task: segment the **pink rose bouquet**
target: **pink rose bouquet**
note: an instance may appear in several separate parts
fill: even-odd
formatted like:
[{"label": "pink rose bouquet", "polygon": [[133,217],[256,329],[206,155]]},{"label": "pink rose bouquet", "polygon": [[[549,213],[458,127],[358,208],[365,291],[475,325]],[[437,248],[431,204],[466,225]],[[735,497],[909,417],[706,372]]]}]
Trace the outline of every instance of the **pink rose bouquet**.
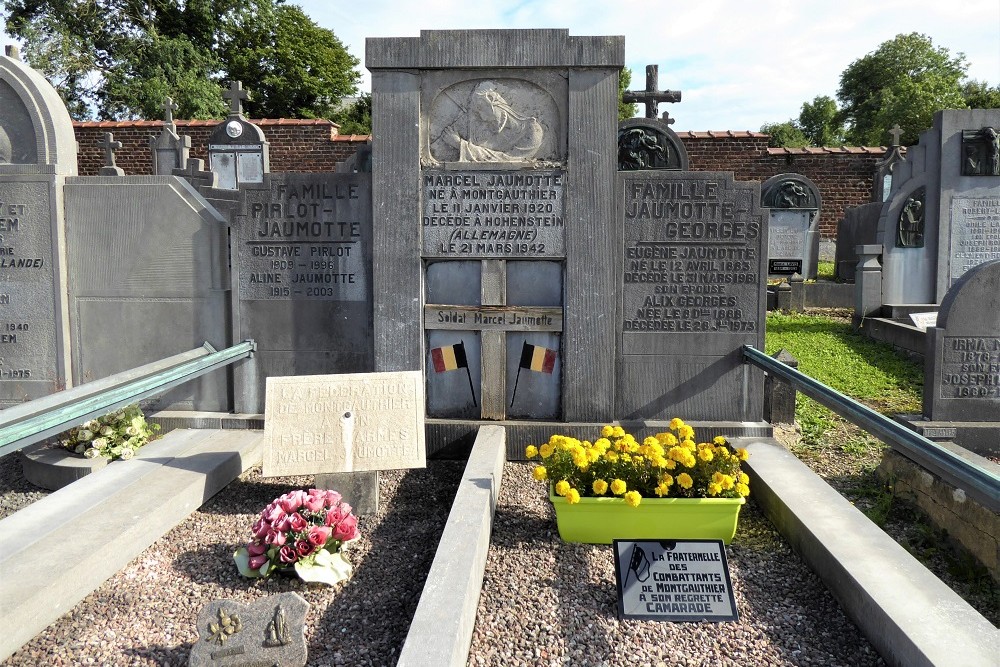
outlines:
[{"label": "pink rose bouquet", "polygon": [[332,585],[349,577],[352,567],[342,554],[343,547],[359,537],[357,517],[352,514],[351,506],[342,500],[340,493],[330,490],[310,489],[290,491],[271,502],[260,514],[251,529],[253,539],[235,552],[234,559],[242,575],[251,578],[265,578],[278,569],[293,568],[300,579]]}]

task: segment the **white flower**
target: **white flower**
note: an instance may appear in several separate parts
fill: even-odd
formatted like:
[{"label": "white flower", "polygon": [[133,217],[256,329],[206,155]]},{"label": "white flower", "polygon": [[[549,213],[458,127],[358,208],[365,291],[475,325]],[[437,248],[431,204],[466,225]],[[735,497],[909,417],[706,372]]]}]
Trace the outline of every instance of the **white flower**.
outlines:
[{"label": "white flower", "polygon": [[92,439],[94,434],[91,430],[86,429],[79,431],[78,435],[79,439],[83,441],[88,441]]},{"label": "white flower", "polygon": [[104,426],[101,430],[101,435],[106,436],[110,436],[114,434],[114,430],[112,427],[108,426]]},{"label": "white flower", "polygon": [[98,420],[90,420],[81,425],[84,429],[92,431],[96,429],[99,425]]},{"label": "white flower", "polygon": [[79,444],[74,448],[74,452],[78,454],[84,454],[87,448],[85,444]]},{"label": "white flower", "polygon": [[138,434],[138,430],[135,426],[130,426],[125,429],[125,434],[130,437],[135,436]]},{"label": "white flower", "polygon": [[96,458],[100,456],[100,451],[94,448],[89,448],[84,452],[84,456],[91,459]]},{"label": "white flower", "polygon": [[92,444],[94,448],[101,449],[105,449],[108,445],[108,439],[101,437],[94,440]]},{"label": "white flower", "polygon": [[128,448],[124,448],[119,456],[123,460],[128,460],[134,457],[135,453],[132,449]]}]

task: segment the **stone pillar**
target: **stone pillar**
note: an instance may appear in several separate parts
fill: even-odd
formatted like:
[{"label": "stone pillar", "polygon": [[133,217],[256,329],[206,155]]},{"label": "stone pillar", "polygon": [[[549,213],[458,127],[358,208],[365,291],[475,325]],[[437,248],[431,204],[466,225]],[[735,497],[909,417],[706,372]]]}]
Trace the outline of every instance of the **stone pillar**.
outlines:
[{"label": "stone pillar", "polygon": [[855,309],[854,320],[855,326],[859,326],[865,317],[876,317],[880,315],[882,304],[882,267],[879,260],[883,249],[879,244],[855,246],[858,257],[855,276]]},{"label": "stone pillar", "polygon": [[[796,390],[791,384],[768,373],[765,377],[764,394],[764,420],[772,424],[779,423],[793,424],[795,420],[795,408]],[[798,362],[788,351],[781,349],[771,357],[793,368],[797,368]]]}]

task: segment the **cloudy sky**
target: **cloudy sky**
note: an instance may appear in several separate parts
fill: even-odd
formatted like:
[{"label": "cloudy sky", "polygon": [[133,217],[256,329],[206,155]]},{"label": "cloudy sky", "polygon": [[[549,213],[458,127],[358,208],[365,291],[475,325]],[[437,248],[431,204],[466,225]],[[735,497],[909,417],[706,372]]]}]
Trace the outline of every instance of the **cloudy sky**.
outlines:
[{"label": "cloudy sky", "polygon": [[[364,61],[365,37],[418,36],[420,29],[535,28],[566,28],[571,35],[625,35],[625,63],[632,71],[632,88],[644,88],[646,64],[659,64],[660,87],[683,91],[683,103],[663,106],[676,119],[675,130],[758,130],[762,124],[797,117],[802,103],[822,94],[835,97],[840,75],[849,64],[900,33],[919,32],[931,37],[935,45],[966,54],[970,77],[1000,84],[1000,2],[996,0],[841,0],[835,2],[812,0],[527,0],[503,2],[472,2],[465,0],[388,1],[297,0],[316,23],[333,30],[352,54]],[[364,69],[364,88],[369,88],[368,72]]]},{"label": "cloudy sky", "polygon": [[[624,35],[626,65],[633,71],[633,89],[645,86],[645,65],[659,64],[660,87],[683,91],[683,103],[668,106],[677,130],[758,130],[763,123],[784,121],[798,116],[802,103],[820,95],[835,96],[841,73],[849,64],[900,33],[919,32],[931,36],[935,45],[966,54],[970,77],[1000,84],[1000,0],[989,0],[752,0],[522,0],[475,2],[468,0],[289,0],[298,4],[320,25],[333,30],[352,54],[364,61],[365,37],[418,36],[420,29],[539,28],[565,28],[573,35]],[[370,89],[369,73],[362,66],[364,90]]]}]

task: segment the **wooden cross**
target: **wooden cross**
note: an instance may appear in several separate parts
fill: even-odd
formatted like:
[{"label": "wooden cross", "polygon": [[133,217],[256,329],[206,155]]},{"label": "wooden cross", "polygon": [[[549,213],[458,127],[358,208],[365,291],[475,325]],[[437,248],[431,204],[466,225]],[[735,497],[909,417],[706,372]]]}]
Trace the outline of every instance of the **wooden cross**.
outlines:
[{"label": "wooden cross", "polygon": [[892,135],[892,146],[894,147],[900,145],[900,138],[903,132],[897,122],[892,129],[888,132]]},{"label": "wooden cross", "polygon": [[98,146],[104,149],[105,153],[105,157],[106,167],[116,167],[116,164],[114,151],[118,149],[122,148],[122,142],[114,140],[113,133],[105,132],[103,136],[103,140],[98,142]]},{"label": "wooden cross", "polygon": [[223,97],[230,101],[231,110],[231,114],[235,115],[239,115],[243,113],[242,105],[242,101],[251,99],[249,93],[242,88],[242,82],[233,80],[231,84],[230,88],[227,92],[223,93]]},{"label": "wooden cross", "polygon": [[658,90],[658,65],[646,65],[646,89],[642,91],[626,91],[623,95],[622,100],[627,103],[639,103],[645,105],[645,118],[657,118],[659,103],[676,103],[681,101],[682,91]]},{"label": "wooden cross", "polygon": [[174,104],[172,99],[169,96],[164,99],[164,119],[165,125],[172,125],[174,124],[172,112],[178,110],[178,105]]}]

